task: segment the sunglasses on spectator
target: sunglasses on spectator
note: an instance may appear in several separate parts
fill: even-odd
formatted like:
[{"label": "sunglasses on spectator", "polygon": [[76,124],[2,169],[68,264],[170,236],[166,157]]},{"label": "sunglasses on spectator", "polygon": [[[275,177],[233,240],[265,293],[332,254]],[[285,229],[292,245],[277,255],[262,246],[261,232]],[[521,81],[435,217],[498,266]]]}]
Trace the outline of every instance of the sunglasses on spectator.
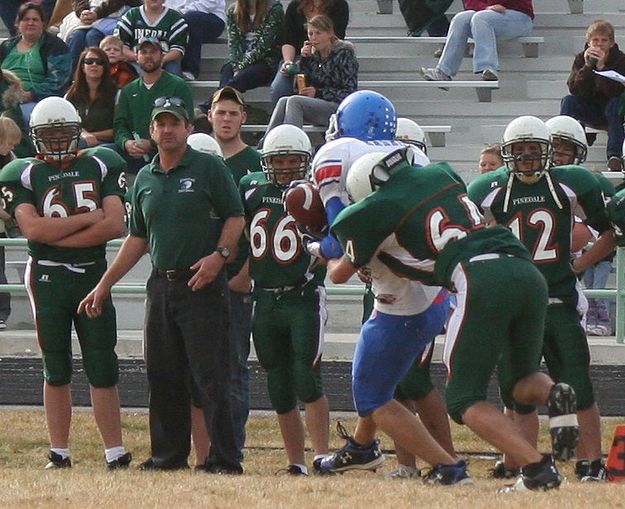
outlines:
[{"label": "sunglasses on spectator", "polygon": [[86,65],[91,65],[95,64],[96,65],[102,66],[104,65],[104,61],[102,59],[96,58],[86,58],[82,61]]},{"label": "sunglasses on spectator", "polygon": [[155,108],[164,107],[177,106],[181,107],[184,106],[183,99],[176,97],[160,97],[155,99],[153,105]]}]

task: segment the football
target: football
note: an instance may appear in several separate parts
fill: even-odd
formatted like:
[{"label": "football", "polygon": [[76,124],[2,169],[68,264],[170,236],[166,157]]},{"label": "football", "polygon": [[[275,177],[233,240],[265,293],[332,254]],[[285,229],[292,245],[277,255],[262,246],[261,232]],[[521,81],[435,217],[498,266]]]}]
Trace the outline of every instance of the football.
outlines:
[{"label": "football", "polygon": [[287,190],[284,200],[287,212],[294,218],[297,223],[306,227],[313,232],[322,232],[327,223],[326,213],[317,188],[311,182],[303,182]]}]

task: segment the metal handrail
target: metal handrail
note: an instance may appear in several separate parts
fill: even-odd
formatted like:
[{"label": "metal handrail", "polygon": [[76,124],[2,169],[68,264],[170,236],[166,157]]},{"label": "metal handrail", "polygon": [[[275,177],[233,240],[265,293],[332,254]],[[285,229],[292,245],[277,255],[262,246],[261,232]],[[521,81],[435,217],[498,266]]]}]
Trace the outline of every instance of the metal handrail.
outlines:
[{"label": "metal handrail", "polygon": [[[616,302],[616,326],[615,335],[617,344],[623,344],[625,336],[625,248],[618,247],[616,251],[616,289],[584,289],[585,297],[606,299]],[[364,287],[360,285],[342,285],[327,287],[327,294],[337,296],[362,296],[364,292]],[[146,284],[122,284],[113,285],[112,294],[136,294],[145,293]],[[0,284],[0,292],[14,293],[19,294],[26,293],[25,284]],[[27,241],[23,238],[0,238],[0,246],[27,247]],[[123,243],[123,239],[115,239],[107,243],[107,248],[118,248]]]}]

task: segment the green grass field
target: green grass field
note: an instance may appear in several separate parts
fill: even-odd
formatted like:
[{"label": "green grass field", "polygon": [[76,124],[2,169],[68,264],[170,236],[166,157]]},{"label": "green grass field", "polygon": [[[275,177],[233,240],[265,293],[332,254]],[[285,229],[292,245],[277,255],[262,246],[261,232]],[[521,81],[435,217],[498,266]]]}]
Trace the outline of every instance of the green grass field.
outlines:
[{"label": "green grass field", "polygon": [[[388,453],[386,463],[376,473],[352,472],[331,477],[294,478],[276,473],[286,462],[276,421],[270,414],[254,414],[249,423],[244,475],[239,477],[211,475],[193,470],[169,473],[139,471],[134,467],[149,456],[147,414],[143,411],[124,411],[123,419],[125,444],[135,457],[133,467],[127,471],[109,472],[105,469],[102,446],[89,410],[75,411],[72,427],[71,442],[73,469],[65,471],[44,471],[48,446],[44,417],[42,409],[24,409],[5,407],[0,410],[0,508],[147,508],[156,507],[179,508],[315,508],[404,508],[413,507],[436,508],[559,508],[580,507],[597,509],[625,507],[625,483],[581,484],[574,480],[571,462],[560,466],[568,480],[560,489],[545,493],[515,494],[499,494],[495,492],[504,482],[488,479],[495,451],[465,428],[454,426],[453,433],[457,451],[467,454],[472,475],[476,482],[474,487],[428,487],[415,480],[385,480],[383,473],[395,467],[395,457]],[[609,451],[615,425],[624,420],[606,419],[604,423],[604,451]],[[546,451],[549,444],[544,428],[541,433],[540,449]],[[382,435],[382,448],[392,451],[392,442]],[[354,417],[341,418],[349,430],[353,428]],[[332,447],[343,445],[332,429]]]}]

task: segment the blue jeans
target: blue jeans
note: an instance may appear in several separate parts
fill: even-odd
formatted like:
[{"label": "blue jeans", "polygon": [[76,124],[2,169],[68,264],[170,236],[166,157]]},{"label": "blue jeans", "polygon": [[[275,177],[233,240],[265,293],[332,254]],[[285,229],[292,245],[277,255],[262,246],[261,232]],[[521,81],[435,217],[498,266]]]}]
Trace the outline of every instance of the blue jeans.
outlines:
[{"label": "blue jeans", "polygon": [[532,19],[527,15],[518,11],[508,9],[502,14],[492,10],[477,11],[469,10],[458,13],[453,18],[449,28],[447,41],[437,67],[441,71],[450,76],[454,76],[459,70],[465,51],[468,38],[472,37],[475,42],[473,61],[473,72],[479,73],[487,69],[499,71],[499,64],[497,50],[497,40],[504,40],[527,36],[532,30],[533,26]]},{"label": "blue jeans", "polygon": [[[607,280],[612,269],[612,261],[603,260],[588,268],[583,275],[583,281],[587,289],[605,289]],[[606,299],[599,299],[589,298],[588,301],[589,306],[587,314],[587,321],[588,325],[604,325],[611,329],[611,323],[609,310],[610,308],[610,302]]]},{"label": "blue jeans", "polygon": [[75,71],[79,57],[83,50],[88,47],[99,47],[100,41],[107,35],[111,35],[101,31],[99,28],[90,28],[88,29],[77,29],[72,32],[67,40],[67,44],[70,50],[72,57],[73,66],[72,67],[72,75]]},{"label": "blue jeans", "polygon": [[233,71],[232,63],[227,63],[222,67],[220,77],[220,88],[227,86],[233,87],[243,93],[249,90],[260,87],[269,85],[274,77],[275,69],[270,68],[268,65],[262,62],[256,62],[241,69],[235,77]]},{"label": "blue jeans", "polygon": [[230,311],[231,373],[230,382],[232,417],[235,439],[235,444],[239,452],[239,462],[243,459],[243,451],[246,435],[245,428],[250,408],[250,379],[248,363],[248,359],[250,352],[250,344],[252,313],[252,296],[248,293],[241,293],[230,291]]},{"label": "blue jeans", "polygon": [[619,105],[620,97],[618,96],[611,98],[604,104],[592,101],[584,97],[571,95],[566,95],[561,102],[560,114],[572,117],[584,124],[589,124],[596,127],[607,126],[608,132],[608,138],[606,150],[608,159],[613,156],[620,157],[622,154],[622,147],[625,136],[623,125],[623,119],[619,113]]},{"label": "blue jeans", "polygon": [[[275,75],[275,76],[270,86],[270,96],[273,110],[277,104],[280,98],[293,95],[295,94],[293,79],[293,75],[282,74],[279,70]],[[278,67],[278,70],[282,68],[283,61],[281,61]]]},{"label": "blue jeans", "polygon": [[223,33],[226,23],[214,14],[196,11],[190,11],[183,15],[189,27],[189,38],[185,55],[182,61],[182,69],[192,73],[195,77],[199,77],[200,70],[201,52],[202,44],[213,42]]}]

